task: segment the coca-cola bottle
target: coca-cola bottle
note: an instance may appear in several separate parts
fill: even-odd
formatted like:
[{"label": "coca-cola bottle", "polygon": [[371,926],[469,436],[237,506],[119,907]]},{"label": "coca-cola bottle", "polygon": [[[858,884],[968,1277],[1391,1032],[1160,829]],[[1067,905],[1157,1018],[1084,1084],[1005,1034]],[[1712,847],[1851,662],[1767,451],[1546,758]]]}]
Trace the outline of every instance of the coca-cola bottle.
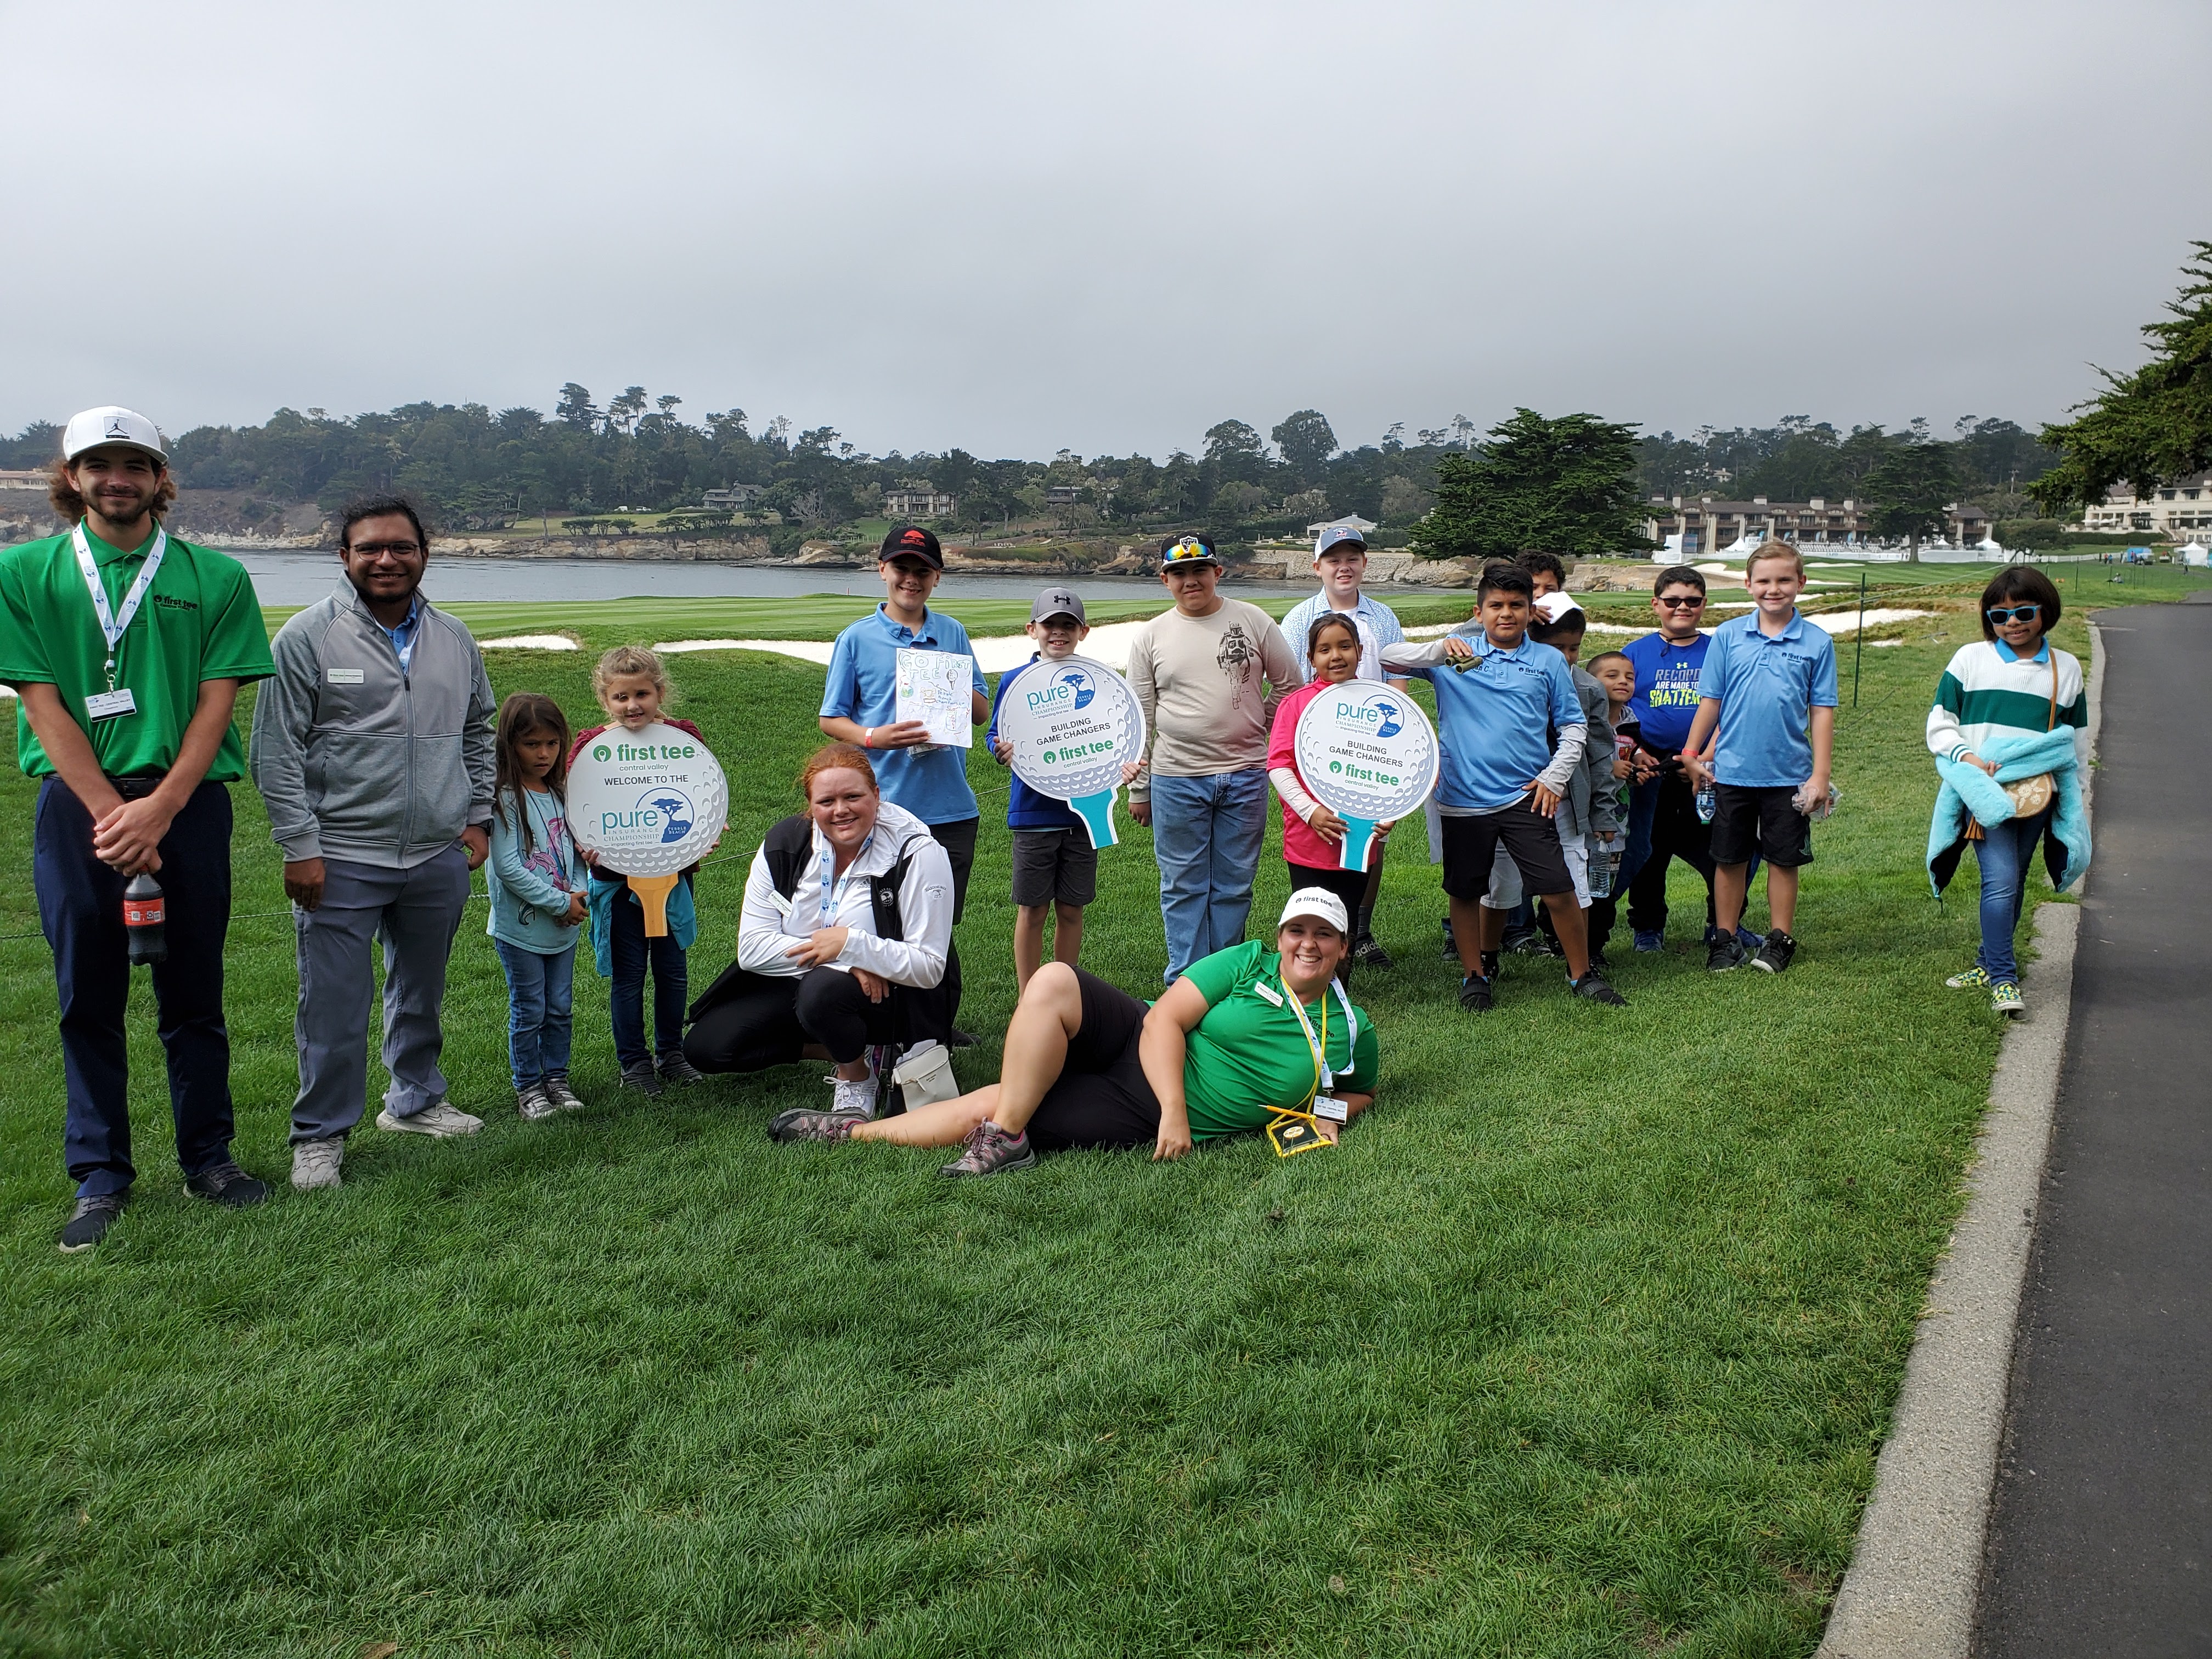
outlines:
[{"label": "coca-cola bottle", "polygon": [[150,873],[142,872],[131,878],[125,890],[123,909],[128,944],[128,961],[132,966],[161,963],[167,959],[165,900],[162,888]]}]

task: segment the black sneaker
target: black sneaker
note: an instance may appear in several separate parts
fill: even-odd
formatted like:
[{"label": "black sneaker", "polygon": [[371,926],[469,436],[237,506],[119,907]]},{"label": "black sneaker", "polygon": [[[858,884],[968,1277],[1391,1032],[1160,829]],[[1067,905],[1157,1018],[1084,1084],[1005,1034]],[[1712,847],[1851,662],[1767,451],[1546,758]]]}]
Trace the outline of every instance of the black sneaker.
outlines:
[{"label": "black sneaker", "polygon": [[1793,936],[1778,929],[1769,930],[1755,955],[1751,957],[1751,965],[1767,972],[1778,974],[1787,970],[1793,958],[1797,944]]},{"label": "black sneaker", "polygon": [[1522,955],[1548,955],[1548,948],[1539,928],[1531,927],[1524,929],[1508,930],[1502,941],[1503,950],[1506,954]]},{"label": "black sneaker", "polygon": [[621,1087],[637,1090],[650,1097],[657,1097],[665,1091],[665,1085],[650,1060],[625,1064],[622,1068],[619,1082]]},{"label": "black sneaker", "polygon": [[188,1195],[207,1199],[226,1208],[239,1209],[257,1206],[265,1201],[269,1193],[265,1183],[245,1172],[235,1162],[227,1159],[186,1178],[184,1188]]},{"label": "black sneaker", "polygon": [[1378,969],[1389,969],[1395,966],[1394,960],[1370,934],[1363,934],[1354,941],[1351,954],[1352,962]]},{"label": "black sneaker", "polygon": [[1716,933],[1708,940],[1708,971],[1717,973],[1729,971],[1742,966],[1748,958],[1748,954],[1742,945],[1733,936]]},{"label": "black sneaker", "polygon": [[1489,977],[1479,975],[1463,976],[1459,993],[1459,1000],[1462,1006],[1471,1012],[1488,1012],[1493,1007],[1492,983]]},{"label": "black sneaker", "polygon": [[1443,943],[1442,951],[1443,960],[1455,964],[1459,960],[1450,919],[1446,916],[1441,924]]},{"label": "black sneaker", "polygon": [[92,1249],[100,1243],[123,1211],[125,1200],[121,1193],[77,1199],[71,1218],[57,1235],[58,1248],[64,1253],[77,1253]]},{"label": "black sneaker", "polygon": [[1499,971],[1501,955],[1499,951],[1481,951],[1480,955],[1480,972],[1484,978],[1495,980]]},{"label": "black sneaker", "polygon": [[1627,1006],[1626,1000],[1607,982],[1600,971],[1594,967],[1580,979],[1570,981],[1575,996],[1607,1006]]},{"label": "black sneaker", "polygon": [[1610,966],[1604,948],[1601,946],[1591,950],[1589,953],[1589,963],[1593,969],[1601,971],[1608,971]]},{"label": "black sneaker", "polygon": [[670,1086],[687,1085],[705,1081],[705,1075],[691,1064],[680,1049],[667,1051],[659,1056],[657,1064],[658,1074],[664,1084]]}]

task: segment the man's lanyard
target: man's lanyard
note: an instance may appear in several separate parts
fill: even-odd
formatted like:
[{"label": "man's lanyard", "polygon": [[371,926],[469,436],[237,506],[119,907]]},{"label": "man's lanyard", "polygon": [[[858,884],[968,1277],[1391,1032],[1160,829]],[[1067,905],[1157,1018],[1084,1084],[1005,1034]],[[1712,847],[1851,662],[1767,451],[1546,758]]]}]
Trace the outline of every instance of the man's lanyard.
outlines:
[{"label": "man's lanyard", "polygon": [[[1285,978],[1281,983],[1285,999],[1300,1024],[1316,1066],[1316,1084],[1308,1104],[1322,1093],[1334,1091],[1334,1074],[1326,1058],[1328,998],[1321,999],[1321,1018],[1318,1034],[1296,994],[1291,992]],[[1348,1044],[1356,1044],[1357,1019],[1340,982],[1332,980],[1329,986],[1340,1001],[1346,1022]]]},{"label": "man's lanyard", "polygon": [[872,830],[857,849],[842,882],[835,875],[835,848],[824,835],[819,871],[818,927],[830,927],[842,907],[842,890],[849,887],[872,840]]},{"label": "man's lanyard", "polygon": [[119,613],[112,609],[96,567],[82,520],[72,532],[73,548],[94,609],[96,618],[106,646],[106,674],[107,689],[112,694],[116,689],[116,649],[144,600],[166,556],[167,532],[156,525],[153,543],[139,574],[127,592]]}]

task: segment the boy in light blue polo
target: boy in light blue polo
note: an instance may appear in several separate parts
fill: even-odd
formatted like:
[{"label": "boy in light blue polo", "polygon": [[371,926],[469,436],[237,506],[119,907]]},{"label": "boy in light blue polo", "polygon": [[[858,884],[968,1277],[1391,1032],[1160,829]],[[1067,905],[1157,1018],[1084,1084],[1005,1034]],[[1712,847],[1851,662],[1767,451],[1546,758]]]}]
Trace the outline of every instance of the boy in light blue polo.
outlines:
[{"label": "boy in light blue polo", "polygon": [[1716,627],[1698,682],[1699,706],[1681,756],[1698,784],[1714,787],[1717,801],[1711,843],[1716,867],[1716,932],[1709,946],[1708,969],[1723,973],[1742,964],[1747,954],[1735,935],[1746,902],[1749,862],[1755,854],[1767,861],[1771,927],[1751,963],[1771,974],[1787,970],[1797,945],[1791,930],[1802,866],[1812,861],[1810,817],[1827,801],[1838,683],[1832,639],[1796,611],[1795,601],[1806,583],[1802,554],[1787,544],[1769,540],[1750,554],[1745,580],[1757,608]]},{"label": "boy in light blue polo", "polygon": [[952,617],[929,611],[927,605],[945,568],[936,535],[922,526],[894,526],[879,550],[878,571],[886,586],[886,602],[838,635],[828,667],[818,726],[831,740],[855,744],[869,750],[882,797],[916,815],[948,853],[955,883],[955,921],[961,916],[975,854],[980,808],[965,772],[969,750],[930,744],[921,721],[896,722],[896,660],[902,649],[938,650],[966,656],[971,663],[971,722],[982,726],[991,716],[985,680],[963,626]]},{"label": "boy in light blue polo", "polygon": [[1477,592],[1481,634],[1385,647],[1382,662],[1391,672],[1415,674],[1430,680],[1437,696],[1443,767],[1437,795],[1443,820],[1444,888],[1450,902],[1453,940],[1463,969],[1461,1005],[1478,1013],[1492,1006],[1492,977],[1484,971],[1483,952],[1498,948],[1504,913],[1482,909],[1496,854],[1501,844],[1522,876],[1524,890],[1545,898],[1556,922],[1576,995],[1616,1006],[1626,1001],[1589,963],[1586,921],[1565,860],[1554,817],[1583,756],[1589,728],[1565,660],[1559,650],[1526,639],[1533,587],[1527,572],[1500,563],[1484,571]]}]

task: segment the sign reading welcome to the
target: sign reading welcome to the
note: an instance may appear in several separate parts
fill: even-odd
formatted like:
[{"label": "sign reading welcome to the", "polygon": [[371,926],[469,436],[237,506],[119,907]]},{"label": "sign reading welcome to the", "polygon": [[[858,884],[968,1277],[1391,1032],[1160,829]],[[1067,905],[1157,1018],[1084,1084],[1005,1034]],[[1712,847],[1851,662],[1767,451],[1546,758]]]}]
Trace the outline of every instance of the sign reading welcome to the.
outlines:
[{"label": "sign reading welcome to the", "polygon": [[699,740],[672,724],[654,723],[635,732],[617,726],[592,738],[571,765],[567,788],[567,819],[578,844],[595,854],[600,870],[625,875],[645,910],[648,934],[665,933],[665,898],[682,870],[701,860],[715,843],[726,823],[727,785],[719,762]]}]

